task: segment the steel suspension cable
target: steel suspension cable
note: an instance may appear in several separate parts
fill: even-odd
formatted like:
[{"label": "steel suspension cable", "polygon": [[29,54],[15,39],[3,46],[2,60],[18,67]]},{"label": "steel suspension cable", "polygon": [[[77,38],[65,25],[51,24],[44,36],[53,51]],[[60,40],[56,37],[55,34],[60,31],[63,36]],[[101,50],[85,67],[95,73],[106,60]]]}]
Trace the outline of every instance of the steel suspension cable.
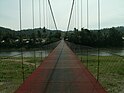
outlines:
[{"label": "steel suspension cable", "polygon": [[56,30],[58,30],[57,27],[57,25],[55,19],[52,8],[50,1],[51,0],[48,0],[48,2],[50,9],[52,16],[53,20]]},{"label": "steel suspension cable", "polygon": [[74,4],[75,0],[73,0],[71,10],[69,19],[67,28],[67,32],[69,30],[71,19],[73,11]]},{"label": "steel suspension cable", "polygon": [[101,22],[100,17],[100,11],[101,13],[100,8],[100,0],[98,0],[98,29],[99,31],[101,27],[99,26],[101,25],[100,22]]},{"label": "steel suspension cable", "polygon": [[[34,0],[32,0],[32,20],[33,32],[34,30]],[[36,70],[36,57],[35,48],[34,50],[34,58],[35,68]],[[35,33],[34,34],[35,36]],[[34,42],[35,44],[35,41]]]},{"label": "steel suspension cable", "polygon": [[[100,43],[99,41],[99,37],[100,25],[100,0],[98,0],[98,43]],[[98,63],[97,76],[97,80],[99,80],[99,73],[100,67],[99,69],[100,63],[100,53],[99,44],[98,45]]]},{"label": "steel suspension cable", "polygon": [[89,29],[89,0],[87,0],[87,29]]},{"label": "steel suspension cable", "polygon": [[47,0],[45,4],[47,5],[45,5],[46,7],[45,6],[46,10],[46,26],[48,29],[48,9],[47,4],[48,6]]},{"label": "steel suspension cable", "polygon": [[22,7],[21,0],[19,0],[19,9],[20,13],[19,20],[20,18],[19,22],[20,26],[20,32],[22,29],[22,10],[21,12],[22,8],[21,10]]},{"label": "steel suspension cable", "polygon": [[22,33],[21,29],[22,31],[22,4],[21,0],[19,0],[19,8],[20,14],[18,15],[20,15],[19,19],[20,23],[19,21],[20,27],[20,29],[21,33],[20,31],[21,35],[20,39],[21,41],[21,53],[22,65],[22,78],[24,83],[24,61],[23,57],[24,59],[23,54],[23,47],[22,49],[23,45]]},{"label": "steel suspension cable", "polygon": [[41,0],[39,0],[39,23],[41,29]]},{"label": "steel suspension cable", "polygon": [[77,26],[77,21],[76,23],[77,17],[76,10],[77,12],[76,7],[76,0],[75,1],[75,29]]},{"label": "steel suspension cable", "polygon": [[50,28],[50,12],[48,7],[48,28]]},{"label": "steel suspension cable", "polygon": [[77,29],[79,29],[79,0],[77,0]]},{"label": "steel suspension cable", "polygon": [[44,26],[44,28],[46,23],[45,22],[45,1],[43,0],[43,16]]},{"label": "steel suspension cable", "polygon": [[32,0],[32,24],[34,30],[34,0]]},{"label": "steel suspension cable", "polygon": [[47,28],[50,28],[50,16],[48,15],[50,15],[49,11],[50,13],[49,9],[48,2],[46,3],[47,5],[46,4],[47,12],[47,16],[46,14],[47,18]]},{"label": "steel suspension cable", "polygon": [[[87,9],[86,7],[87,11],[87,26],[86,26],[88,30],[89,28],[89,0],[87,0]],[[89,56],[89,52],[87,48],[87,69],[89,64],[88,62]]]},{"label": "steel suspension cable", "polygon": [[81,1],[81,29],[83,25],[82,24],[82,14],[83,16],[82,12],[83,14],[82,10],[83,6],[82,8],[82,0]]}]

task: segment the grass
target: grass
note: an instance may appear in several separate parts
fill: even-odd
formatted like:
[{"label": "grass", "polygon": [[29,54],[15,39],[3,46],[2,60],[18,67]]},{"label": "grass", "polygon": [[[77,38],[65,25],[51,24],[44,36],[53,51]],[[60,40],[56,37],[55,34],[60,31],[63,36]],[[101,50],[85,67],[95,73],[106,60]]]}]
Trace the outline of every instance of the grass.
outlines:
[{"label": "grass", "polygon": [[[123,91],[124,87],[124,59],[122,57],[116,56],[112,55],[114,56],[100,56],[100,63],[99,80],[100,82],[103,86],[108,92],[109,93],[123,93],[120,91]],[[88,68],[90,72],[95,76],[93,77],[97,77],[98,60],[98,57],[96,56],[89,56],[88,59]],[[84,65],[87,66],[87,56],[80,56],[78,57],[82,57]]]},{"label": "grass", "polygon": [[[122,57],[116,56],[112,55],[114,56],[100,56],[100,75],[99,80],[100,82],[103,86],[108,92],[109,93],[123,93],[124,85],[124,59]],[[22,82],[22,76],[21,57],[13,57],[9,58],[5,57],[1,57],[0,60],[0,93],[13,93],[19,86]],[[24,73],[25,79],[34,71],[35,67],[34,58],[30,57],[24,57]],[[90,71],[94,76],[95,78],[97,75],[97,71],[98,57],[96,56],[88,56],[88,68]],[[78,57],[82,57],[83,61],[82,61],[85,66],[87,66],[87,56],[80,56]],[[41,58],[39,57],[38,56],[35,60],[36,63],[37,61],[37,67],[41,62]]]},{"label": "grass", "polygon": [[[21,57],[13,57],[9,58],[5,57],[0,57],[0,93],[13,93],[19,86],[22,82],[23,81],[22,66],[22,62]],[[24,57],[24,75],[25,79],[35,70],[35,66],[34,59],[31,57]],[[36,63],[37,61],[36,65],[37,63],[37,67],[41,62],[41,58],[39,57],[38,56],[35,60]]]}]

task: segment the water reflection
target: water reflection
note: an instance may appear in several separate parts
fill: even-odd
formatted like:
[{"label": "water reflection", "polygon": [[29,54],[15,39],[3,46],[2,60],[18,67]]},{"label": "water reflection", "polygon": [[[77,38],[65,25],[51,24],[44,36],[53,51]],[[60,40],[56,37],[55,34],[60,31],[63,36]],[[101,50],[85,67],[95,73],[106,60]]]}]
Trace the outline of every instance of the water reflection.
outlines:
[{"label": "water reflection", "polygon": [[[6,52],[0,52],[0,56],[14,56],[19,57],[21,53],[20,51],[8,51]],[[41,50],[43,51],[35,51],[36,57],[42,57],[40,56],[44,57],[48,55],[49,51]],[[34,57],[34,51],[24,51],[23,54],[24,57]]]},{"label": "water reflection", "polygon": [[[108,49],[102,50],[104,49],[100,50],[100,56],[111,56],[112,54],[112,53],[122,56],[124,56],[124,48],[122,49]],[[16,57],[21,56],[18,54],[21,54],[20,51],[9,51],[5,52],[0,52],[0,56],[15,56],[16,54]],[[48,50],[41,50],[43,51],[38,50],[40,51],[35,51],[36,55],[36,57],[42,57],[40,56],[44,57],[48,55],[50,51]],[[24,57],[34,57],[34,51],[24,51],[23,53]],[[88,51],[88,55],[90,55],[97,56],[98,54],[97,50],[91,50],[93,51]],[[82,53],[80,52],[78,52],[79,55],[83,54],[81,55],[87,55],[87,52],[86,51],[82,51]]]},{"label": "water reflection", "polygon": [[[100,49],[99,54],[101,56],[113,56],[111,55],[116,54],[120,56],[124,56],[124,49]],[[81,51],[83,52],[79,51],[76,53],[79,55],[86,55],[86,57],[88,52],[88,55],[93,56],[98,56],[98,50],[92,49],[94,50],[89,50],[88,51],[86,50]]]}]

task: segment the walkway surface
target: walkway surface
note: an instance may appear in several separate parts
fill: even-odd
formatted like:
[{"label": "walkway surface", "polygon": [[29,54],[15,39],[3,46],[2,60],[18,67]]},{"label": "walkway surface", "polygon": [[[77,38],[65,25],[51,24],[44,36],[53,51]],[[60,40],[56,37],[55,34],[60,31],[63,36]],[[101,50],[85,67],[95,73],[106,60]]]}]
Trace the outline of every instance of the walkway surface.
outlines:
[{"label": "walkway surface", "polygon": [[83,65],[77,57],[66,44],[63,40],[60,43],[52,52],[44,61],[33,73],[32,75],[27,78],[23,84],[19,87],[15,93],[107,93],[103,88],[97,81]]}]

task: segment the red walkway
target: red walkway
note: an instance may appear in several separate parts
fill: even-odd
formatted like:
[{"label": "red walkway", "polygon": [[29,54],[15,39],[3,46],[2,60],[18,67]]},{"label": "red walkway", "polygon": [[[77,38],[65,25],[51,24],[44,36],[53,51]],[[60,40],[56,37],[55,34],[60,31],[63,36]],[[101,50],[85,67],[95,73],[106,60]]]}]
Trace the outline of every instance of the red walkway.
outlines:
[{"label": "red walkway", "polygon": [[107,93],[102,87],[90,73],[89,73],[78,59],[76,56],[65,43],[66,42],[62,41],[61,42],[53,51],[44,61],[40,67],[28,78],[27,79],[20,87],[15,93]]}]

